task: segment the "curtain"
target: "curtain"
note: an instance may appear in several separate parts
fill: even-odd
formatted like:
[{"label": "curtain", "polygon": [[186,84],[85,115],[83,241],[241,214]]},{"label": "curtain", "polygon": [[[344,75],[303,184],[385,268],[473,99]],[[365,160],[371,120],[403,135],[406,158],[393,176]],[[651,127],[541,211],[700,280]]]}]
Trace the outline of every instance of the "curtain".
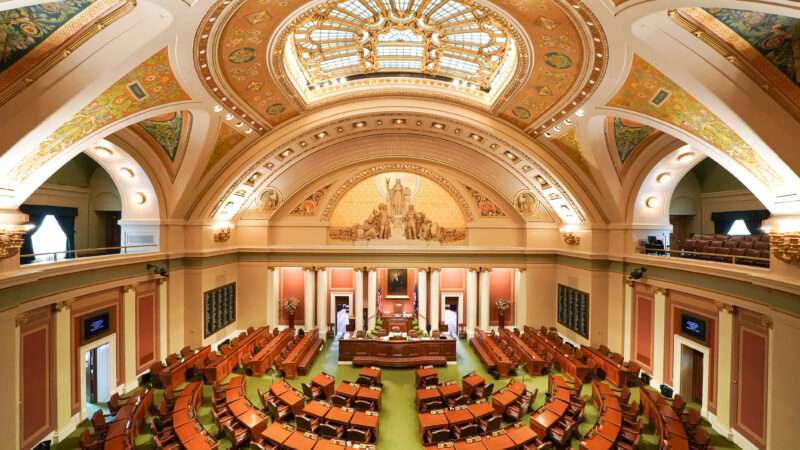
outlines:
[{"label": "curtain", "polygon": [[[31,223],[37,227],[25,234],[22,250],[22,254],[29,254],[33,253],[32,236],[37,230],[47,215],[53,215],[67,238],[66,251],[75,250],[75,218],[78,214],[78,209],[74,208],[42,205],[20,205],[20,211],[28,215]],[[33,261],[33,257],[21,258],[21,263],[26,264]],[[66,258],[75,258],[75,253],[66,253]]]},{"label": "curtain", "polygon": [[711,218],[714,223],[715,234],[727,234],[735,220],[743,220],[751,234],[761,234],[761,223],[771,215],[768,210],[752,210],[748,211],[715,212],[711,214]]}]

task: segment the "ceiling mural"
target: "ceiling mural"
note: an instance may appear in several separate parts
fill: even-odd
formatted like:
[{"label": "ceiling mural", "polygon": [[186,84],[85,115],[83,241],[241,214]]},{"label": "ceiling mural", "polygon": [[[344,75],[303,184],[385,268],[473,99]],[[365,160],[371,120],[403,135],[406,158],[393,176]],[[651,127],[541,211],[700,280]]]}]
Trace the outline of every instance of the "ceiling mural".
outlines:
[{"label": "ceiling mural", "polygon": [[594,183],[594,178],[589,163],[583,155],[577,136],[575,127],[571,127],[570,129],[558,137],[552,139],[551,141],[569,157]]},{"label": "ceiling mural", "polygon": [[682,88],[654,67],[635,54],[629,75],[622,87],[609,102],[608,106],[640,113],[671,124],[693,135],[723,152],[747,169],[752,176],[771,189],[779,188],[786,185],[785,180],[752,148],[735,132],[718,117]]},{"label": "ceiling mural", "polygon": [[155,107],[171,103],[191,100],[178,83],[170,67],[167,47],[153,55],[116,82],[57,129],[41,143],[36,151],[27,155],[9,174],[8,178],[13,182],[22,182],[56,156],[92,133],[136,113]]},{"label": "ceiling mural", "polygon": [[[302,112],[304,104],[290,81],[292,73],[303,72],[301,67],[282,67],[284,46],[268,47],[273,41],[290,38],[291,30],[288,26],[281,28],[287,18],[299,8],[309,4],[306,0],[289,0],[269,4],[256,0],[247,0],[235,6],[228,17],[223,14],[226,2],[218,2],[209,12],[198,30],[195,47],[197,68],[208,89],[221,105],[236,111],[246,111],[240,116],[257,131],[262,133]],[[531,52],[523,45],[518,46],[520,60],[533,57],[528,64],[533,69],[514,74],[510,82],[519,84],[512,97],[497,99],[497,114],[524,129],[537,125],[557,109],[558,114],[569,114],[590,94],[605,71],[606,41],[601,28],[588,8],[566,8],[554,0],[497,0],[492,4],[517,19],[522,35],[526,35],[533,47]],[[391,39],[417,40],[413,32],[396,29]],[[437,97],[456,99],[451,83],[446,83]],[[408,88],[385,91],[391,94],[408,95]],[[314,15],[314,10],[301,13],[300,18]],[[334,88],[337,80],[329,81],[325,88]],[[225,18],[224,24],[216,24],[216,18]],[[575,23],[592,25],[578,29]],[[428,95],[422,89],[413,95]],[[584,48],[587,41],[594,48]],[[473,5],[471,1],[458,2]],[[586,85],[578,85],[581,79]]]},{"label": "ceiling mural", "polygon": [[124,0],[67,0],[40,4],[0,11],[0,104],[5,102],[76,48],[90,36],[132,8],[135,3]]},{"label": "ceiling mural", "polygon": [[645,146],[655,138],[660,133],[653,128],[635,121],[618,117],[609,117],[607,120],[607,136],[611,144],[616,150],[620,163],[624,164],[634,151]]},{"label": "ceiling mural", "polygon": [[212,152],[205,169],[204,174],[208,172],[211,168],[233,149],[237,145],[245,139],[244,135],[237,132],[235,128],[229,126],[223,122],[220,127]]},{"label": "ceiling mural", "polygon": [[465,185],[465,188],[472,197],[475,202],[477,208],[480,213],[481,217],[503,217],[507,215],[492,201],[487,197],[475,189]]},{"label": "ceiling mural", "polygon": [[679,24],[704,41],[747,74],[796,117],[800,119],[800,19],[796,18],[744,10],[717,8],[684,8],[670,12],[670,16]]},{"label": "ceiling mural", "polygon": [[158,156],[169,170],[173,181],[184,157],[192,122],[192,115],[187,111],[182,111],[163,114],[140,122],[130,128],[151,145],[154,149],[158,149]]}]

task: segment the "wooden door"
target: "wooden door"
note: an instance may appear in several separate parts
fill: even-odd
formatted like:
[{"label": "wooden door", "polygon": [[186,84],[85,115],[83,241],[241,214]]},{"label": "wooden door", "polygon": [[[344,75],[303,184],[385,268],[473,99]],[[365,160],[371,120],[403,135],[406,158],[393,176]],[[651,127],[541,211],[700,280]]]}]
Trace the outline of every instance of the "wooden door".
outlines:
[{"label": "wooden door", "polygon": [[87,401],[90,403],[97,403],[97,354],[96,349],[92,349],[87,353],[86,366],[86,381]]}]

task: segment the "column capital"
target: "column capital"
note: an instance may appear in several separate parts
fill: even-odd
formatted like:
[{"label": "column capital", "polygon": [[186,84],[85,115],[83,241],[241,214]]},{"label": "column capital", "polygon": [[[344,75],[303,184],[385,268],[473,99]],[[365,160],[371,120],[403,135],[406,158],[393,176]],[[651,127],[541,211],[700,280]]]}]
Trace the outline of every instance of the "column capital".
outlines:
[{"label": "column capital", "polygon": [[166,284],[168,282],[168,278],[164,277],[159,277],[161,278],[157,278],[157,284],[160,285]]},{"label": "column capital", "polygon": [[132,285],[126,285],[122,288],[123,290],[123,294],[127,294],[133,291],[135,291],[135,287]]},{"label": "column capital", "polygon": [[725,312],[731,314],[736,314],[737,310],[736,306],[722,302],[715,302],[715,306],[716,306],[718,312]]},{"label": "column capital", "polygon": [[527,271],[527,268],[525,267],[520,267],[516,269],[520,272],[524,272]]},{"label": "column capital", "polygon": [[19,328],[27,324],[30,320],[30,315],[27,313],[21,313],[15,317],[15,325],[18,329]]},{"label": "column capital", "polygon": [[773,329],[774,324],[773,320],[769,317],[763,316],[762,315],[759,321],[761,325],[768,329]]},{"label": "column capital", "polygon": [[429,271],[434,272],[440,272],[442,269],[439,267],[431,267],[430,266]]},{"label": "column capital", "polygon": [[53,308],[55,312],[60,312],[65,309],[70,309],[75,300],[73,299],[63,301],[59,302],[53,304]]},{"label": "column capital", "polygon": [[358,267],[353,267],[352,271],[353,270],[355,272],[362,272],[366,271],[366,267],[362,266]]},{"label": "column capital", "polygon": [[669,294],[669,289],[660,287],[656,287],[654,291],[655,294],[661,294],[665,296]]},{"label": "column capital", "polygon": [[377,268],[373,267],[365,267],[366,271],[369,272],[376,272],[377,270]]}]

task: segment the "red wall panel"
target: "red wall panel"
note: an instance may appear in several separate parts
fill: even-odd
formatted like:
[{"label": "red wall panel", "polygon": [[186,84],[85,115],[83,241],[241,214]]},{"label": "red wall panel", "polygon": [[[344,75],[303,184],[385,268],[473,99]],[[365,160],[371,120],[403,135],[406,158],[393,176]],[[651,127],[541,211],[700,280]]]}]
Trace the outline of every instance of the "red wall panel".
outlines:
[{"label": "red wall panel", "polygon": [[346,268],[333,268],[329,270],[330,280],[330,289],[335,290],[354,290],[354,274],[352,269]]},{"label": "red wall panel", "polygon": [[647,286],[641,286],[637,284],[634,289],[632,311],[632,356],[633,360],[640,364],[646,373],[652,374],[653,355],[654,303],[653,290]]},{"label": "red wall panel", "polygon": [[744,310],[738,310],[735,319],[735,348],[734,373],[738,383],[734,384],[733,398],[734,410],[734,428],[759,448],[763,449],[767,448],[766,431],[768,365],[769,331],[760,315]]},{"label": "red wall panel", "polygon": [[53,391],[54,383],[53,344],[53,331],[52,316],[49,308],[43,308],[26,314],[26,322],[20,326],[20,424],[21,428],[20,445],[23,450],[29,449],[53,429],[54,396]]},{"label": "red wall panel", "polygon": [[280,325],[289,325],[288,315],[283,308],[283,301],[291,297],[296,297],[300,302],[295,314],[295,326],[300,325],[304,322],[304,271],[300,268],[281,268],[280,273]]},{"label": "red wall panel", "polygon": [[150,364],[159,358],[159,322],[158,291],[149,283],[141,289],[137,288],[136,309],[136,323],[137,333],[136,337],[137,373],[141,373],[148,368]]},{"label": "red wall panel", "polygon": [[515,298],[514,294],[515,282],[515,276],[514,269],[493,269],[490,274],[490,325],[499,325],[498,316],[495,304],[496,300],[503,298],[509,301],[511,305],[510,309],[506,312],[505,325],[511,325],[514,323],[515,309]]},{"label": "red wall panel", "polygon": [[442,269],[441,272],[440,285],[442,291],[448,290],[449,291],[461,291],[465,290],[465,278],[466,270],[464,269],[450,268],[452,269]]}]

